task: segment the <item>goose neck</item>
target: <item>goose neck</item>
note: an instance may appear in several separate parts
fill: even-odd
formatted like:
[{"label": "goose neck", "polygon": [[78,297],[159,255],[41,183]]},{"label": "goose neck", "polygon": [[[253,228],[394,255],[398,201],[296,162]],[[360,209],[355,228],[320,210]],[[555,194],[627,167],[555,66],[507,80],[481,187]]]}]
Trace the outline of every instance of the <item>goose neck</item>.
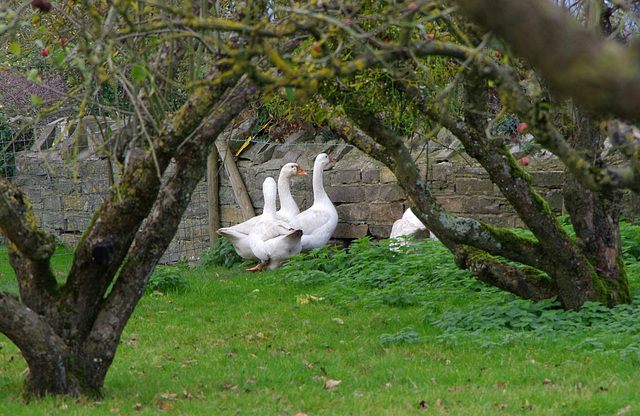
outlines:
[{"label": "goose neck", "polygon": [[315,166],[313,174],[313,186],[314,200],[318,200],[326,197],[326,194],[323,183],[323,176],[324,166]]},{"label": "goose neck", "polygon": [[297,205],[294,200],[291,193],[290,184],[290,177],[285,176],[281,175],[278,180],[278,196],[280,200],[280,208],[286,210],[290,210],[294,208],[297,210]]}]

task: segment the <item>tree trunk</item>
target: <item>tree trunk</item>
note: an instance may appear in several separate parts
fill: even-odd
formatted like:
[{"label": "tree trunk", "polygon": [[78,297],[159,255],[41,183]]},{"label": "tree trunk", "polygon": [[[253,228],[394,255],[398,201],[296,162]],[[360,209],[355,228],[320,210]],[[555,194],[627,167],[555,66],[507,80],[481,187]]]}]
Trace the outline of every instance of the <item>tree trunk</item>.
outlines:
[{"label": "tree trunk", "polygon": [[[542,197],[531,187],[531,178],[516,161],[499,138],[487,136],[485,132],[489,130],[486,114],[478,109],[485,103],[482,94],[470,94],[468,111],[464,118],[455,115],[439,101],[424,99],[406,82],[403,86],[424,113],[449,129],[463,144],[467,153],[480,163],[525,224],[535,235],[535,239],[521,237],[506,229],[498,229],[468,218],[460,218],[446,212],[423,181],[403,140],[383,124],[381,120],[356,103],[351,106],[343,105],[345,112],[369,137],[349,129],[339,129],[340,123],[334,123],[336,130],[343,138],[389,167],[414,204],[419,218],[453,253],[459,267],[469,269],[478,279],[525,298],[538,300],[557,296],[566,309],[579,309],[586,301],[599,301],[611,306],[620,303],[627,303],[630,299],[619,248],[612,243],[616,238],[617,221],[612,209],[613,205],[602,204],[603,200],[613,202],[611,198],[599,194],[600,202],[591,201],[589,206],[599,206],[596,217],[599,225],[588,232],[588,249],[574,241],[561,226]],[[483,77],[473,75],[467,79],[469,91],[486,90]],[[523,264],[517,267],[495,257],[499,256]],[[606,229],[605,235],[597,238],[594,233]],[[601,259],[595,265],[589,261],[593,258]],[[348,102],[345,96],[337,102]],[[587,199],[582,198],[582,207]]]},{"label": "tree trunk", "polygon": [[[622,195],[621,191],[611,191],[596,193],[584,188],[574,176],[567,176],[563,190],[565,206],[570,215],[577,239],[577,243],[585,255],[590,260],[595,272],[592,278],[592,283],[598,290],[596,299],[610,306],[620,303],[629,303],[631,299],[626,273],[624,268],[621,238],[619,228],[619,204]],[[599,165],[602,138],[599,130],[590,119],[577,110],[575,117],[576,131],[574,137],[575,149],[582,154],[591,164]]]},{"label": "tree trunk", "polygon": [[[121,334],[137,303],[144,294],[150,275],[174,236],[193,191],[206,172],[206,161],[216,139],[238,114],[246,107],[258,89],[256,85],[244,78],[240,80],[236,77],[214,87],[203,87],[185,106],[186,110],[175,115],[175,122],[184,130],[170,129],[159,133],[153,142],[165,147],[149,151],[141,159],[130,164],[122,176],[117,196],[105,201],[77,246],[71,270],[65,284],[59,289],[49,266],[52,238],[35,229],[32,209],[25,195],[3,179],[4,191],[0,200],[0,219],[14,219],[1,222],[4,240],[9,242],[10,261],[18,277],[21,300],[0,290],[0,331],[19,347],[29,366],[28,391],[34,395],[57,394],[99,394],[119,344]],[[173,153],[176,167],[161,185],[156,170],[164,171]],[[200,122],[189,125],[188,120],[199,113]],[[25,246],[22,237],[30,238],[38,244]],[[139,229],[139,225],[146,216],[145,226]]]}]

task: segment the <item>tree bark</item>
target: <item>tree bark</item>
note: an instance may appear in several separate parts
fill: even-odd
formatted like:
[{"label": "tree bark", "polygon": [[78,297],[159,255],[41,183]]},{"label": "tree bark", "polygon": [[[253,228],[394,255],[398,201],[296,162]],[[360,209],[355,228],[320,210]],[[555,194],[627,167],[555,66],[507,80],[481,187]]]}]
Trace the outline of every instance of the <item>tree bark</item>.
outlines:
[{"label": "tree bark", "polygon": [[170,243],[179,225],[183,214],[190,202],[192,193],[206,172],[206,161],[215,141],[233,119],[246,107],[257,91],[257,86],[243,79],[219,104],[225,108],[220,108],[203,123],[204,127],[198,129],[191,140],[182,144],[180,152],[176,156],[175,170],[167,179],[144,228],[136,237],[128,257],[109,295],[103,305],[83,346],[79,361],[82,368],[87,374],[87,382],[90,387],[97,389],[102,387],[106,373],[114,357],[123,330],[138,301],[144,293],[149,278],[155,266]]},{"label": "tree bark", "polygon": [[[627,278],[622,259],[623,255],[619,224],[619,205],[622,195],[621,191],[611,191],[597,193],[584,188],[576,178],[568,175],[563,188],[564,201],[577,237],[577,243],[587,258],[591,260],[595,272],[594,285],[606,288],[608,298],[602,301],[610,305],[622,302],[627,303],[631,301]],[[575,117],[576,131],[574,135],[574,143],[576,151],[583,153],[592,164],[597,165],[600,161],[600,151],[603,140],[598,127],[580,111],[576,111]]]},{"label": "tree bark", "polygon": [[[49,266],[49,259],[53,252],[53,238],[36,230],[32,209],[25,196],[2,178],[3,192],[0,199],[0,215],[14,220],[1,222],[5,239],[9,243],[10,261],[18,276],[21,302],[4,292],[0,292],[0,331],[5,334],[19,347],[29,366],[29,391],[35,395],[58,394],[100,393],[108,369],[115,355],[124,326],[144,292],[151,273],[172,239],[195,187],[205,173],[207,156],[213,147],[214,141],[249,102],[258,89],[253,83],[230,76],[223,82],[200,88],[162,131],[158,132],[153,142],[158,146],[128,164],[112,197],[103,203],[78,245],[66,283],[59,288]],[[164,171],[174,154],[177,168],[162,184],[156,173]],[[21,250],[21,235],[37,242]],[[139,226],[146,219],[144,227]]]},{"label": "tree bark", "polygon": [[612,115],[629,120],[640,120],[640,49],[626,47],[617,42],[604,39],[596,33],[580,26],[566,11],[550,2],[534,0],[455,0],[467,14],[483,26],[505,39],[522,55],[540,69],[554,89],[564,95],[571,95],[579,106],[590,112],[599,115]]},{"label": "tree bark", "polygon": [[[587,301],[600,301],[608,305],[629,302],[628,287],[625,279],[616,278],[616,268],[606,269],[614,275],[609,277],[609,284],[604,284],[589,261],[588,253],[575,243],[560,225],[544,200],[532,189],[530,176],[517,163],[504,144],[497,138],[486,138],[484,132],[489,129],[482,108],[486,103],[481,94],[470,94],[481,102],[467,101],[476,115],[468,112],[464,118],[456,118],[436,101],[420,100],[422,111],[447,127],[461,140],[467,152],[480,163],[524,222],[536,237],[538,241],[519,237],[508,230],[494,228],[467,218],[458,218],[447,213],[437,202],[421,178],[408,150],[400,137],[383,125],[379,118],[356,105],[343,107],[348,116],[382,148],[378,151],[352,131],[341,133],[342,137],[387,165],[394,172],[399,183],[415,205],[422,221],[454,254],[458,265],[471,271],[478,279],[523,297],[533,299],[557,296],[566,309],[578,309]],[[470,90],[482,88],[483,78],[471,76],[467,81]],[[501,256],[531,267],[514,267],[491,256]]]}]

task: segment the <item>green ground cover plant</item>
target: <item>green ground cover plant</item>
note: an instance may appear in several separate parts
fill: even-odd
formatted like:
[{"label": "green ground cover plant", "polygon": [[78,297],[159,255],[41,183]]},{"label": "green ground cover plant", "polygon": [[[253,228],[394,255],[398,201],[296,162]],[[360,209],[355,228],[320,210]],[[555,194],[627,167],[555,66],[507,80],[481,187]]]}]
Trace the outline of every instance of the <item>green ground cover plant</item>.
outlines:
[{"label": "green ground cover plant", "polygon": [[[389,250],[389,243],[362,239],[345,249],[328,248],[298,257],[279,271],[252,274],[223,247],[224,241],[202,256],[204,265],[158,268],[150,280],[150,287],[127,326],[115,360],[105,383],[104,397],[98,399],[49,397],[37,400],[23,397],[26,364],[14,345],[0,335],[0,415],[178,414],[183,415],[416,415],[639,415],[637,374],[640,368],[639,302],[608,309],[597,303],[588,303],[579,313],[560,310],[555,299],[537,303],[521,300],[476,281],[453,264],[450,254],[438,242],[428,241],[412,247],[419,250],[397,252]],[[627,268],[636,298],[640,295],[639,230],[634,224],[623,224]],[[11,288],[9,276],[0,277],[2,289]]]}]

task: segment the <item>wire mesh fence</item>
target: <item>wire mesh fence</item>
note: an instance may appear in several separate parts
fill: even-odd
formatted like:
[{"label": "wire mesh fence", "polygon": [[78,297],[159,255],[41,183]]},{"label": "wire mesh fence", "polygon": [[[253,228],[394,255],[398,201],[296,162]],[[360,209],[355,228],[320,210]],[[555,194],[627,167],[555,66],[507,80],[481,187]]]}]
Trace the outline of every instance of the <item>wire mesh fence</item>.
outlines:
[{"label": "wire mesh fence", "polygon": [[[114,166],[109,167],[110,160],[95,150],[96,140],[82,139],[82,135],[69,134],[69,126],[55,126],[51,129],[31,130],[0,129],[0,173],[25,193],[33,207],[37,225],[57,237],[58,247],[51,263],[55,273],[63,276],[71,266],[74,247],[109,191],[112,179],[110,173]],[[185,261],[197,261],[202,251],[209,247],[209,242],[206,183],[201,183],[193,193],[191,203],[184,216],[176,235],[159,263],[170,264]],[[6,243],[0,244],[0,274],[13,276],[14,272],[10,265]],[[61,129],[67,134],[60,140]],[[71,141],[74,136],[73,143],[65,143],[64,139]]]}]

